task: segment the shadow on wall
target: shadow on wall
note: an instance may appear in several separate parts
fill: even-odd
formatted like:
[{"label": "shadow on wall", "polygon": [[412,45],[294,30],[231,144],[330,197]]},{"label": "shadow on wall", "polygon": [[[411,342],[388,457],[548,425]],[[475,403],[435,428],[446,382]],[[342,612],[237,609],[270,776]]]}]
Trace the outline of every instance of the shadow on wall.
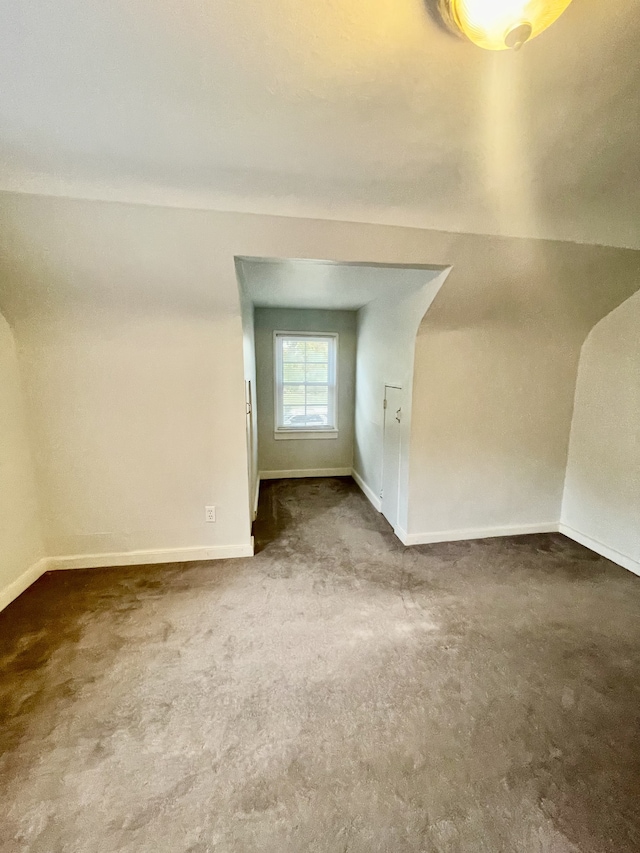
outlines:
[{"label": "shadow on wall", "polygon": [[446,24],[443,18],[442,9],[444,0],[424,0],[424,5],[429,16],[439,29],[446,33],[452,38],[456,38],[456,36]]}]

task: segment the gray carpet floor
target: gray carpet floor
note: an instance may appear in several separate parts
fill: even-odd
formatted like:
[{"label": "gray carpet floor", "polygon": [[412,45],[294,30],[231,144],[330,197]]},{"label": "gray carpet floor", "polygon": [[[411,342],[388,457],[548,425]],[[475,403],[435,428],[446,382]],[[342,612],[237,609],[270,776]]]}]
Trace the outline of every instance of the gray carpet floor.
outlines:
[{"label": "gray carpet floor", "polygon": [[266,482],[263,487],[256,533],[259,554],[250,560],[47,574],[0,615],[0,769],[1,777],[0,850],[4,853],[259,853],[512,853],[637,853],[640,849],[640,580],[557,534],[404,548],[349,479]]}]

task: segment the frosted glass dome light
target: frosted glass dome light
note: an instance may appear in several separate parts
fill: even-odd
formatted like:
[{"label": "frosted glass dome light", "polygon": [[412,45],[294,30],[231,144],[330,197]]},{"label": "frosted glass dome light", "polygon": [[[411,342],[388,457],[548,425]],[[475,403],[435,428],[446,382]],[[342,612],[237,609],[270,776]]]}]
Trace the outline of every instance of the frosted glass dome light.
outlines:
[{"label": "frosted glass dome light", "polygon": [[449,26],[458,30],[478,46],[490,50],[518,49],[527,41],[537,36],[557,20],[570,4],[572,0],[441,0],[443,16]]}]

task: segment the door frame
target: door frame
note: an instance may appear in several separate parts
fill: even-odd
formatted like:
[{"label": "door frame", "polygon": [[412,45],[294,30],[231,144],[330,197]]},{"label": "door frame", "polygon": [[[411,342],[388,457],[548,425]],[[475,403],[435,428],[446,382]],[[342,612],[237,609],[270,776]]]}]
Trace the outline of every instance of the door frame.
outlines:
[{"label": "door frame", "polygon": [[[245,379],[245,424],[247,451],[247,470],[249,485],[249,504],[250,516],[252,523],[255,519],[257,514],[257,507],[259,491],[259,481],[258,472],[254,463],[254,450],[257,440],[257,434],[254,411],[255,405],[254,400],[253,383],[251,379]],[[255,455],[257,458],[257,447]]]},{"label": "door frame", "polygon": [[[381,457],[381,485],[380,489],[381,511],[383,506],[384,498],[385,466],[385,440],[387,429],[387,389],[391,388],[403,392],[403,386],[390,382],[384,384],[383,415],[382,450]],[[400,464],[402,456],[402,434],[400,431],[398,449],[398,482],[397,503],[395,515],[396,517],[396,527],[399,520],[400,490]],[[398,411],[402,412],[402,406]]]}]

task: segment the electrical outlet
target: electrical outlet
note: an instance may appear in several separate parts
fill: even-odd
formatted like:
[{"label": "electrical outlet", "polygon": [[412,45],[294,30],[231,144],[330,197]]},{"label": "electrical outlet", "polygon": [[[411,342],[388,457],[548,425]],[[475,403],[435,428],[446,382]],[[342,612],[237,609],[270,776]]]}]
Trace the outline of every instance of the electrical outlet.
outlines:
[{"label": "electrical outlet", "polygon": [[216,520],[216,506],[205,506],[205,518],[207,523],[214,523]]}]

